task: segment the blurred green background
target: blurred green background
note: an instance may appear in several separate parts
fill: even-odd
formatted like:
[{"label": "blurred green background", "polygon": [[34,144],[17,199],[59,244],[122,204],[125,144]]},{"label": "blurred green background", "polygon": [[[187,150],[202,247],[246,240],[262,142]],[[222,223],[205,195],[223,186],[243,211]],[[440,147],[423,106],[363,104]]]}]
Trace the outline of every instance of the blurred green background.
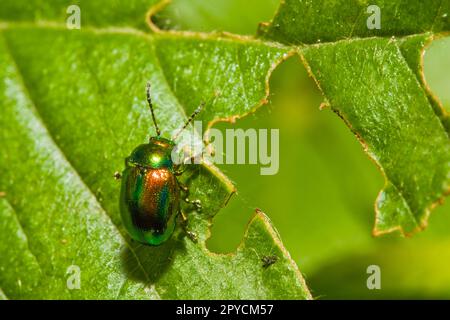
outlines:
[{"label": "blurred green background", "polygon": [[[384,182],[381,175],[362,149],[358,141],[339,118],[330,109],[318,110],[322,99],[318,90],[297,58],[290,58],[273,73],[270,83],[271,92],[269,105],[263,107],[253,114],[233,124],[219,123],[216,128],[278,128],[280,132],[280,170],[275,176],[260,176],[258,165],[222,165],[221,169],[233,180],[239,192],[214,220],[211,237],[208,241],[208,247],[215,252],[229,252],[235,249],[255,208],[260,208],[270,216],[280,233],[284,243],[305,276],[314,296],[321,299],[340,298],[450,298],[450,206],[448,202],[433,211],[427,230],[410,238],[402,238],[395,234],[378,238],[370,236],[374,221],[374,201]],[[235,0],[175,0],[154,19],[161,28],[184,30],[209,31],[214,30],[253,35],[259,22],[270,20],[279,5],[277,0],[252,0],[244,2]],[[450,111],[450,38],[435,41],[426,52],[424,63],[427,82],[446,107]],[[367,267],[373,264],[381,267],[381,290],[368,290],[366,286]]]}]

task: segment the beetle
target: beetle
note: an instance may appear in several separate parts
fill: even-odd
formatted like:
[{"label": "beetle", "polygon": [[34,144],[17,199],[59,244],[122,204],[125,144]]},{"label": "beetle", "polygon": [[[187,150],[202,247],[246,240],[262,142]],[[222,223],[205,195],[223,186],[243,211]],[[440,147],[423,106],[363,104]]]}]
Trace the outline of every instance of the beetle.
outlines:
[{"label": "beetle", "polygon": [[150,83],[147,83],[146,91],[148,104],[151,112],[153,124],[156,131],[156,136],[151,136],[148,143],[138,145],[125,160],[125,168],[121,174],[115,173],[116,179],[121,179],[120,208],[122,221],[127,231],[132,239],[144,244],[154,246],[160,245],[169,239],[173,233],[177,223],[177,217],[181,216],[184,228],[188,236],[196,243],[197,238],[195,234],[187,230],[187,216],[181,211],[180,202],[181,198],[186,202],[194,205],[197,211],[201,211],[201,201],[189,199],[189,189],[177,179],[184,172],[181,168],[182,164],[176,164],[172,161],[171,154],[176,145],[175,141],[178,136],[189,124],[203,108],[204,102],[195,110],[184,125],[171,140],[161,136],[161,132],[157,124],[150,94]]}]

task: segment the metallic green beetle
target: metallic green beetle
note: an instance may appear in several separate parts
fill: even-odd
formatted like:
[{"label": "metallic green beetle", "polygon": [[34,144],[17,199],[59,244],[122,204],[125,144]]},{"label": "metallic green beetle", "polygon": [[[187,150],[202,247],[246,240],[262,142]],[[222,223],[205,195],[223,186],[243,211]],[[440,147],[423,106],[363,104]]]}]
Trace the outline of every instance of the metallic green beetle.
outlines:
[{"label": "metallic green beetle", "polygon": [[[161,244],[170,238],[175,228],[178,215],[180,214],[183,220],[183,225],[186,226],[186,216],[181,212],[180,205],[181,193],[184,193],[183,200],[194,205],[198,211],[202,208],[199,200],[192,201],[188,198],[189,194],[188,188],[180,183],[177,178],[182,172],[179,165],[174,164],[171,157],[172,150],[176,145],[174,141],[181,131],[185,129],[188,125],[201,110],[203,104],[193,113],[172,140],[161,137],[161,133],[156,121],[150,95],[150,84],[147,83],[147,98],[157,135],[150,138],[149,143],[140,145],[125,160],[125,168],[121,175],[117,172],[114,177],[122,179],[120,202],[121,216],[125,227],[132,239],[145,244],[156,246]],[[194,233],[186,231],[191,240],[196,241],[196,237]]]}]

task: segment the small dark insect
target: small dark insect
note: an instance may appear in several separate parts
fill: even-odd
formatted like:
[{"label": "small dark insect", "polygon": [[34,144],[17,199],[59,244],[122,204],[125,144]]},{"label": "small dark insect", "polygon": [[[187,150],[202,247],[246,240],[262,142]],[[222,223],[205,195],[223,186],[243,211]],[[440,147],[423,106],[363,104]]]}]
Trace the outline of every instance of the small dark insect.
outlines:
[{"label": "small dark insect", "polygon": [[117,171],[114,173],[114,178],[117,180],[121,179],[121,173]]},{"label": "small dark insect", "polygon": [[263,263],[263,268],[265,269],[267,268],[278,261],[278,256],[274,255],[267,255],[269,256],[264,256],[261,260]]}]

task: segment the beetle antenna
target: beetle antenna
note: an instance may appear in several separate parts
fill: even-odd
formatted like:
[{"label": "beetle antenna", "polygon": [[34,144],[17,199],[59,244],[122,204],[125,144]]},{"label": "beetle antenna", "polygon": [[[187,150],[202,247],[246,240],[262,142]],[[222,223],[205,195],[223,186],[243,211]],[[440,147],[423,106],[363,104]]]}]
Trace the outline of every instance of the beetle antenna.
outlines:
[{"label": "beetle antenna", "polygon": [[161,132],[157,124],[156,119],[154,112],[151,98],[150,93],[150,89],[151,85],[150,82],[147,82],[146,88],[147,100],[151,113],[153,122],[156,130],[157,136],[161,136]]},{"label": "beetle antenna", "polygon": [[186,122],[180,130],[173,136],[172,140],[176,140],[181,133],[194,119],[197,115],[201,112],[205,105],[205,102],[202,102],[197,108],[190,116]]}]

